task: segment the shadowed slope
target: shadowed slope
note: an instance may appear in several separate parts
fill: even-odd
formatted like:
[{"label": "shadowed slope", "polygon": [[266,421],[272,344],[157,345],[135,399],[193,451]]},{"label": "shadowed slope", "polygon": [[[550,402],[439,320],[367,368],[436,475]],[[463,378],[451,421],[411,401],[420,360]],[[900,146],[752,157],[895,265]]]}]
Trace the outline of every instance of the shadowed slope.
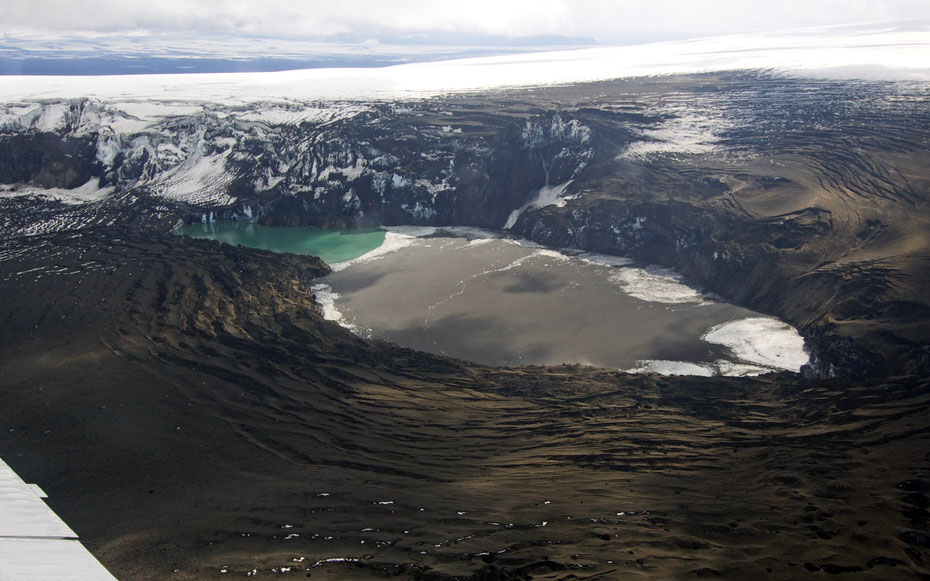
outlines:
[{"label": "shadowed slope", "polygon": [[658,378],[572,367],[491,369],[364,341],[321,319],[309,299],[307,280],[327,271],[320,261],[162,235],[139,238],[127,232],[89,231],[5,241],[0,249],[0,288],[4,297],[0,420],[0,454],[16,471],[50,492],[50,503],[117,577],[199,579],[273,569],[301,576],[312,564],[314,578],[441,578],[446,575],[548,579],[622,576],[657,579],[719,573],[793,579],[817,572],[861,571],[862,579],[910,579],[927,571],[928,383],[918,379],[812,382],[786,376],[745,379]]}]

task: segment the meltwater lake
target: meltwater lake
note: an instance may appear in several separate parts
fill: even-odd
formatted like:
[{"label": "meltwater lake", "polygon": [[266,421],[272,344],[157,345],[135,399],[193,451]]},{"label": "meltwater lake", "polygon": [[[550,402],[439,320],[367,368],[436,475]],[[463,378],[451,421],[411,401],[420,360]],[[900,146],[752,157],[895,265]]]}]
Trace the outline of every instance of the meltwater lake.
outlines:
[{"label": "meltwater lake", "polygon": [[332,264],[356,258],[382,246],[387,231],[381,229],[363,230],[342,230],[326,229],[312,226],[304,227],[271,227],[241,221],[188,224],[176,229],[175,233],[196,238],[206,238],[228,243],[277,252],[286,252],[294,254],[318,256],[326,262]]},{"label": "meltwater lake", "polygon": [[554,251],[529,242],[504,237],[500,233],[463,228],[444,229],[413,227],[361,232],[315,228],[263,227],[249,222],[187,225],[176,233],[276,251],[318,255],[333,266],[335,272],[315,282],[312,290],[326,317],[365,337],[387,340],[419,350],[494,365],[511,365],[576,363],[633,371],[696,375],[752,375],[775,371],[798,371],[808,360],[800,335],[787,324],[706,295],[685,283],[677,274],[660,268],[635,266],[627,259],[574,251]]}]

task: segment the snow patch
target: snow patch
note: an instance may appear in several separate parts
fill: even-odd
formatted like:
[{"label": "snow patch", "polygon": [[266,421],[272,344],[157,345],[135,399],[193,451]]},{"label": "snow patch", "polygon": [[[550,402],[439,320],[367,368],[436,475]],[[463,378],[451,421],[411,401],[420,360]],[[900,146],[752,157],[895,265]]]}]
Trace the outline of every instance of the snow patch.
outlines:
[{"label": "snow patch", "polygon": [[131,135],[139,133],[145,130],[154,124],[157,120],[149,119],[138,119],[127,116],[123,114],[115,114],[104,125],[108,127],[116,134],[121,135]]},{"label": "snow patch", "polygon": [[557,251],[549,249],[536,249],[531,256],[539,258],[549,258],[561,261],[567,261],[571,258],[567,255]]},{"label": "snow patch", "polygon": [[718,118],[691,114],[675,117],[666,121],[655,128],[645,130],[642,135],[647,139],[632,143],[621,152],[619,158],[636,159],[645,159],[656,154],[679,154],[696,155],[714,152],[721,133],[730,127],[730,123]]},{"label": "snow patch", "polygon": [[410,185],[411,182],[405,177],[397,173],[393,173],[391,180],[391,185],[393,189],[401,189],[405,188]]},{"label": "snow patch", "polygon": [[434,203],[437,195],[442,192],[454,190],[447,177],[438,183],[436,183],[427,179],[419,178],[415,180],[414,185],[422,188],[431,194]]},{"label": "snow patch", "polygon": [[295,107],[269,106],[239,114],[237,118],[241,120],[265,123],[271,125],[295,125],[303,123],[324,124],[329,124],[339,121],[349,119],[369,109],[368,107],[357,105],[335,105],[330,107]]},{"label": "snow patch", "polygon": [[52,132],[63,129],[67,126],[68,115],[70,108],[68,102],[60,102],[44,106],[40,115],[33,125],[36,130],[47,132]]},{"label": "snow patch", "polygon": [[171,102],[148,100],[133,100],[112,103],[108,105],[111,109],[122,112],[133,118],[151,123],[169,117],[191,116],[203,111],[203,107],[189,102]]},{"label": "snow patch", "polygon": [[350,182],[359,178],[367,169],[365,160],[359,159],[352,165],[341,167],[336,167],[332,165],[326,167],[319,172],[318,179],[322,181],[331,181],[331,175],[335,173],[344,176],[345,180]]},{"label": "snow patch", "polygon": [[424,221],[428,220],[435,216],[437,212],[432,206],[426,205],[419,201],[418,201],[412,206],[405,204],[401,204],[400,208],[407,212],[416,219]]}]

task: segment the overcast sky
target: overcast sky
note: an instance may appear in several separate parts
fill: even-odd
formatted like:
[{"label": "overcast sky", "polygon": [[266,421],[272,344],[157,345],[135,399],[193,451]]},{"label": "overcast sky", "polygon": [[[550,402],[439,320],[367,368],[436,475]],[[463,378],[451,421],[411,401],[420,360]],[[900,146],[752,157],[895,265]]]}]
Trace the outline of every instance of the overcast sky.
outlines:
[{"label": "overcast sky", "polygon": [[1,30],[34,29],[74,32],[116,32],[123,31],[199,33],[213,32],[267,36],[301,36],[316,37],[347,33],[376,37],[429,33],[485,34],[515,36],[550,34],[591,37],[604,44],[850,23],[930,17],[930,0],[466,0],[157,0],[149,3],[132,0],[1,0],[0,5],[0,26]]}]

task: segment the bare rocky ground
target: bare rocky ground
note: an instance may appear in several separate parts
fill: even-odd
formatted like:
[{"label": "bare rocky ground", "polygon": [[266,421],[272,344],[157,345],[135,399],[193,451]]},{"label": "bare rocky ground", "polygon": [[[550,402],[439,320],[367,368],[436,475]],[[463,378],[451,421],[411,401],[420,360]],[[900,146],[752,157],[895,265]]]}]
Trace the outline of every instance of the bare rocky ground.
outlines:
[{"label": "bare rocky ground", "polygon": [[[926,92],[874,85],[705,77],[658,79],[427,103],[391,117],[385,136],[454,124],[497,141],[486,149],[497,167],[522,168],[545,152],[546,165],[513,178],[514,192],[562,182],[552,163],[566,146],[555,139],[506,167],[501,160],[528,117],[575,119],[593,132],[590,154],[575,149],[562,156],[577,199],[520,214],[512,231],[544,243],[617,253],[677,268],[712,291],[800,326],[815,352],[810,374],[837,378],[772,375],[754,379],[635,376],[583,367],[489,368],[365,341],[320,318],[308,293],[309,280],[328,271],[321,261],[185,239],[165,233],[179,217],[210,209],[149,198],[144,187],[120,189],[104,201],[76,206],[30,197],[0,197],[0,322],[0,456],[27,481],[38,482],[50,495],[49,502],[112,572],[124,579],[308,575],[324,579],[576,579],[725,577],[794,579],[839,574],[865,579],[930,578],[928,387],[927,247],[928,149]],[[665,153],[661,158],[621,156],[638,133],[686,115],[651,108],[670,103],[697,104],[745,121],[715,132],[726,152]],[[347,220],[332,207],[306,205],[278,192],[241,193],[265,222]],[[18,178],[60,186],[94,172],[66,147]],[[469,182],[460,174],[456,212],[465,217],[487,208],[497,222],[524,201],[516,199],[484,206],[481,198],[504,174]],[[407,146],[399,139],[377,145],[400,156]],[[383,223],[406,218],[386,201]],[[23,158],[6,139],[3,163]],[[360,209],[374,205],[357,183]]]}]

